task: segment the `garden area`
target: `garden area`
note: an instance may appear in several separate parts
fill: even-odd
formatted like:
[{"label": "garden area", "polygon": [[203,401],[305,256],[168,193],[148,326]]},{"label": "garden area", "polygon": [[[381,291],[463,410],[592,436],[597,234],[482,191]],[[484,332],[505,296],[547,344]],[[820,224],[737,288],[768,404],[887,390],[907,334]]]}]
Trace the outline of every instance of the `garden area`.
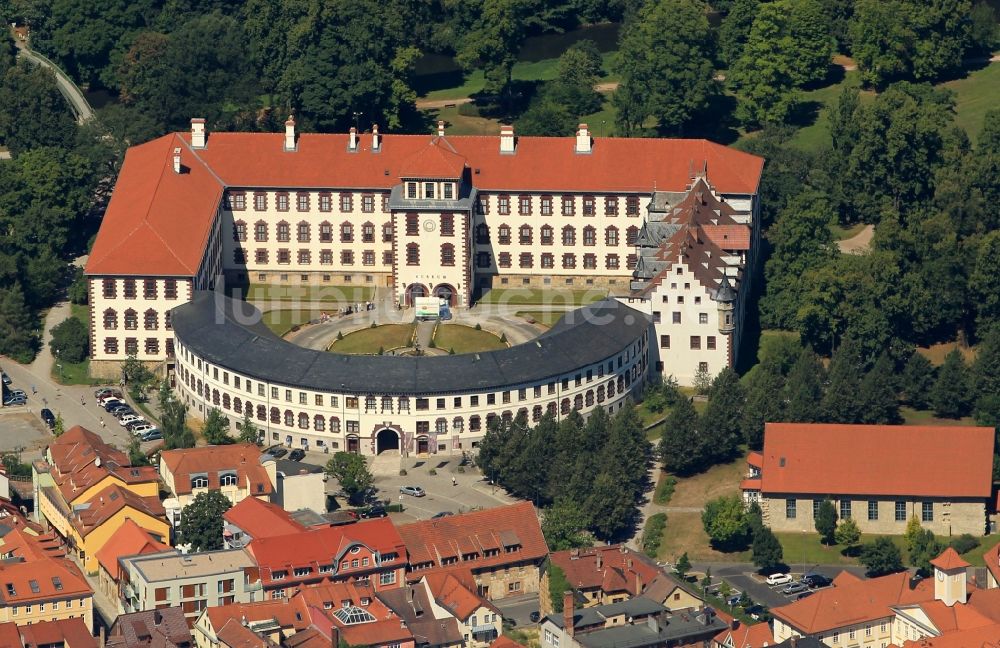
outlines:
[{"label": "garden area", "polygon": [[556,324],[563,316],[566,312],[562,311],[528,310],[530,311],[521,311],[515,312],[516,316],[521,317],[527,320],[531,320],[535,323],[545,327],[550,328]]},{"label": "garden area", "polygon": [[314,318],[319,317],[319,311],[315,310],[285,309],[267,311],[262,314],[262,322],[277,336],[282,337],[293,330],[300,326],[308,323]]},{"label": "garden area", "polygon": [[498,336],[488,331],[458,324],[442,324],[436,327],[433,339],[434,346],[439,349],[458,354],[497,350],[509,347],[503,336]]},{"label": "garden area", "polygon": [[415,325],[411,324],[390,324],[378,325],[352,332],[346,335],[338,334],[337,340],[330,346],[328,350],[335,353],[358,355],[373,355],[383,353],[392,349],[410,346],[413,338]]},{"label": "garden area", "polygon": [[321,302],[325,305],[348,305],[371,300],[375,292],[373,287],[361,286],[306,285],[251,284],[247,290],[246,300],[253,302],[292,302],[296,301],[315,302]]},{"label": "garden area", "polygon": [[554,289],[524,288],[494,288],[483,294],[478,300],[478,304],[487,304],[511,306],[531,305],[536,306],[559,306],[576,307],[592,303],[604,299],[607,295],[607,290],[601,289],[564,290]]}]

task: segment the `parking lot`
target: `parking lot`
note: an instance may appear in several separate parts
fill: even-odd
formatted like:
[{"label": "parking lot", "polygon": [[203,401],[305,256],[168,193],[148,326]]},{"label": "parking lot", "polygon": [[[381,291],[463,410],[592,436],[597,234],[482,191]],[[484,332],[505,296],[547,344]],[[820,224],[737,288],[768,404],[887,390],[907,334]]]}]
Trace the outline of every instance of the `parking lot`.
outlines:
[{"label": "parking lot", "polygon": [[22,454],[22,461],[28,462],[41,456],[41,451],[51,440],[52,436],[48,429],[41,420],[36,409],[21,406],[17,408],[5,408],[0,413],[0,452],[14,452],[20,450]]},{"label": "parking lot", "polygon": [[[762,577],[748,565],[711,565],[712,577],[712,587],[717,589],[723,580],[735,591],[746,593],[753,602],[762,604],[770,608],[785,605],[796,600],[801,596],[801,592],[790,594],[782,593],[787,584],[768,586]],[[794,582],[798,582],[804,573],[818,573],[832,579],[843,570],[849,571],[863,577],[864,567],[844,566],[792,565],[791,572]],[[823,588],[808,590],[815,592]]]}]

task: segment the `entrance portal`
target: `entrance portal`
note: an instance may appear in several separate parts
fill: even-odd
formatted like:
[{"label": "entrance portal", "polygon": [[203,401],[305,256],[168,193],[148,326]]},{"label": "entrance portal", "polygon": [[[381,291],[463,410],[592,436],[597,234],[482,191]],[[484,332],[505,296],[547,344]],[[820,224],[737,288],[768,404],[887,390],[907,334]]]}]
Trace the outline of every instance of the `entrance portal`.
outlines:
[{"label": "entrance portal", "polygon": [[421,437],[417,439],[417,454],[429,454],[429,441],[427,437]]},{"label": "entrance portal", "polygon": [[377,433],[376,438],[376,454],[381,454],[385,451],[390,450],[398,451],[400,447],[399,435],[392,429],[384,428]]},{"label": "entrance portal", "polygon": [[414,306],[416,298],[428,296],[428,289],[424,284],[414,283],[407,287],[405,295],[406,299],[406,304],[409,306]]},{"label": "entrance portal", "polygon": [[433,296],[447,300],[448,305],[454,308],[457,304],[457,295],[455,289],[450,284],[438,284],[433,291]]},{"label": "entrance portal", "polygon": [[357,453],[360,451],[360,447],[359,438],[356,436],[350,436],[346,438],[347,442],[347,452],[353,453]]}]

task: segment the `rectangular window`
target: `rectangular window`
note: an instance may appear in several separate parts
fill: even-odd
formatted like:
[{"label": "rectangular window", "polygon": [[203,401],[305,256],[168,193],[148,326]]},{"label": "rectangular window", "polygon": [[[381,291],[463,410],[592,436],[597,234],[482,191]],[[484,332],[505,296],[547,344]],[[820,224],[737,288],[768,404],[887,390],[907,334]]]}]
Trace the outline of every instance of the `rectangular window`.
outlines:
[{"label": "rectangular window", "polygon": [[852,502],[849,500],[840,500],[840,520],[848,519],[852,517]]},{"label": "rectangular window", "polygon": [[156,299],[157,295],[157,287],[156,280],[151,279],[143,280],[143,294],[145,299]]},{"label": "rectangular window", "polygon": [[796,519],[796,505],[797,503],[795,499],[790,498],[786,500],[786,519]]},{"label": "rectangular window", "polygon": [[309,210],[309,194],[307,193],[301,192],[296,194],[296,201],[297,211],[301,212],[305,212]]},{"label": "rectangular window", "polygon": [[349,213],[353,211],[353,198],[352,194],[340,194],[340,211],[343,213]]},{"label": "rectangular window", "polygon": [[552,214],[552,196],[542,196],[540,199],[540,212],[542,216],[547,216]]},{"label": "rectangular window", "polygon": [[174,279],[166,279],[164,282],[164,295],[165,299],[172,300],[177,298],[177,281]]},{"label": "rectangular window", "polygon": [[814,521],[818,516],[819,508],[823,500],[815,499],[812,502],[812,514]]},{"label": "rectangular window", "polygon": [[902,501],[896,501],[894,504],[895,521],[900,522],[905,522],[907,518],[906,517],[906,503]]},{"label": "rectangular window", "polygon": [[562,214],[565,216],[573,216],[575,213],[575,202],[573,197],[569,196],[562,196]]},{"label": "rectangular window", "polygon": [[454,200],[454,183],[447,182],[449,183],[443,183],[443,198],[446,200]]},{"label": "rectangular window", "polygon": [[699,324],[708,324],[708,313],[699,313]]},{"label": "rectangular window", "polygon": [[430,182],[426,182],[424,185],[424,199],[435,199],[435,187],[436,187],[435,183]]},{"label": "rectangular window", "polygon": [[618,210],[617,201],[617,197],[605,197],[605,212],[604,212],[606,216],[616,216]]},{"label": "rectangular window", "polygon": [[712,350],[716,350],[716,336],[707,336],[706,341],[707,339],[707,349]]},{"label": "rectangular window", "polygon": [[370,194],[366,194],[362,196],[362,213],[374,213],[375,209],[375,200],[374,195]]},{"label": "rectangular window", "polygon": [[679,312],[672,312],[672,323],[675,324],[680,324],[681,322],[681,313]]},{"label": "rectangular window", "polygon": [[289,196],[287,192],[280,192],[276,194],[276,205],[278,211],[288,211],[289,207]]},{"label": "rectangular window", "polygon": [[509,196],[505,195],[501,195],[497,197],[498,209],[498,214],[503,215],[510,215],[510,200]]},{"label": "rectangular window", "polygon": [[933,507],[933,502],[923,502],[921,506],[922,512],[922,522],[933,522],[934,518]]},{"label": "rectangular window", "polygon": [[266,210],[267,206],[267,195],[263,192],[254,192],[254,207],[255,211],[262,211]]},{"label": "rectangular window", "polygon": [[868,500],[868,521],[874,521],[878,520],[878,502],[874,500]]},{"label": "rectangular window", "polygon": [[670,348],[670,335],[660,335],[660,347],[666,349]]},{"label": "rectangular window", "polygon": [[690,336],[690,349],[695,350],[701,350],[701,340],[700,336]]},{"label": "rectangular window", "polygon": [[636,196],[630,196],[626,198],[626,216],[639,216],[639,198]]},{"label": "rectangular window", "polygon": [[330,193],[324,193],[319,193],[319,210],[322,212],[328,212],[332,211],[332,197]]},{"label": "rectangular window", "polygon": [[518,204],[519,206],[519,215],[531,215],[531,196],[520,196]]}]

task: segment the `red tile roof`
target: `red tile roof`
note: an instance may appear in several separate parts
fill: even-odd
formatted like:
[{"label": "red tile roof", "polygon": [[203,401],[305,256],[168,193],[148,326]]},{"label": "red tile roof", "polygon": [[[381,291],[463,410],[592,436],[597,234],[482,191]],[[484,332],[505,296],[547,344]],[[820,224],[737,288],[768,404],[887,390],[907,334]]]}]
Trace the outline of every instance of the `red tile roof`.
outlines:
[{"label": "red tile roof", "polygon": [[[98,648],[98,642],[92,634],[83,619],[75,618],[38,622],[18,627],[20,641],[12,646],[36,647],[64,645],[68,648]],[[13,636],[7,632],[3,632],[4,638]],[[16,624],[12,622],[3,626]]]},{"label": "red tile roof", "polygon": [[751,466],[759,468],[763,466],[763,456],[760,452],[754,451],[750,451],[747,456],[747,463]]},{"label": "red tile roof", "polygon": [[[714,641],[719,644],[731,648],[760,648],[774,644],[774,636],[768,623],[756,623],[750,625],[740,624],[736,629],[728,628],[722,631],[714,637]],[[727,641],[731,636],[731,642]]]},{"label": "red tile roof", "polygon": [[918,606],[938,630],[943,633],[965,630],[993,625],[995,622],[971,606],[959,604],[949,606],[939,600],[934,600],[922,603]]},{"label": "red tile roof", "polygon": [[489,648],[526,648],[523,645],[504,635],[499,635],[489,646]]},{"label": "red tile roof", "polygon": [[[764,159],[704,140],[620,138],[595,138],[592,154],[579,155],[574,152],[575,138],[519,137],[515,155],[501,155],[497,136],[451,136],[434,145],[435,135],[383,135],[379,152],[371,153],[371,136],[360,136],[358,152],[349,153],[347,134],[300,134],[293,154],[283,151],[283,134],[249,133],[210,133],[205,149],[195,150],[189,147],[190,134],[171,134],[129,149],[85,271],[90,275],[125,274],[195,276],[225,187],[345,188],[387,190],[398,183],[402,173],[453,176],[461,158],[468,161],[476,188],[488,191],[520,191],[633,192],[646,195],[654,189],[680,191],[690,183],[692,165],[707,166],[714,183],[723,193],[754,194],[757,190]],[[184,173],[173,172],[173,150],[180,146]],[[453,156],[443,149],[444,143],[455,149]]]},{"label": "red tile roof", "polygon": [[301,630],[309,626],[309,618],[304,599],[300,598],[267,600],[250,603],[234,603],[206,608],[205,613],[213,629],[217,632],[230,620],[242,621],[243,618],[249,623],[261,621],[273,621],[285,631],[290,629]]},{"label": "red tile roof", "polygon": [[938,637],[925,637],[915,641],[911,640],[906,641],[902,644],[902,648],[997,648],[1000,644],[1000,625],[992,625],[984,627],[963,631],[949,633]]},{"label": "red tile roof", "polygon": [[440,571],[436,573],[427,574],[425,579],[431,593],[436,601],[463,622],[479,609],[483,607],[499,612],[491,603],[480,596],[476,592],[477,586],[469,570],[452,570],[447,572]]},{"label": "red tile roof", "polygon": [[466,159],[457,153],[446,138],[433,137],[422,147],[418,148],[416,153],[402,163],[398,174],[400,178],[461,178],[467,165]]},{"label": "red tile roof", "polygon": [[985,565],[992,575],[995,580],[1000,584],[1000,543],[997,543],[985,551],[983,557]]},{"label": "red tile roof", "polygon": [[218,446],[207,446],[183,449],[168,450],[161,452],[161,462],[166,465],[173,477],[175,494],[188,494],[192,492],[191,475],[203,474],[208,478],[208,489],[216,490],[220,488],[220,472],[235,471],[237,475],[239,488],[248,489],[251,495],[256,496],[270,495],[274,489],[266,470],[260,463],[261,451],[255,444],[231,444]]},{"label": "red tile roof", "polygon": [[942,570],[947,571],[966,568],[971,565],[960,557],[958,553],[951,547],[947,547],[941,554],[934,559],[930,561],[930,564]]},{"label": "red tile roof", "polygon": [[740,490],[761,490],[762,484],[762,480],[759,478],[749,478],[741,480],[740,485]]},{"label": "red tile roof", "polygon": [[158,482],[159,476],[155,468],[151,466],[132,467],[127,455],[114,447],[109,445],[98,435],[80,426],[74,426],[50,443],[48,450],[53,466],[52,477],[60,492],[67,503],[71,503],[86,490],[110,475],[126,484]]},{"label": "red tile roof", "polygon": [[[472,569],[541,559],[547,555],[548,549],[541,532],[537,515],[531,502],[522,502],[516,504],[401,525],[398,529],[408,552],[411,566],[432,563],[433,567],[444,567],[442,558],[455,557],[459,559],[459,565]],[[479,556],[472,560],[464,560],[459,549],[460,543],[469,543]],[[484,549],[499,549],[497,555],[488,557],[484,555]],[[520,549],[511,553],[505,552],[505,546],[519,545]],[[419,578],[423,572],[417,571],[407,576]]]},{"label": "red tile roof", "polygon": [[765,431],[762,474],[762,491],[766,494],[849,494],[988,498],[992,491],[992,462],[995,432],[991,427],[975,427],[808,424],[800,423],[767,423]]},{"label": "red tile roof", "polygon": [[661,569],[645,556],[629,549],[623,545],[614,545],[554,552],[549,555],[550,561],[562,569],[570,585],[577,590],[601,589],[604,593],[626,592],[635,597],[661,573]]},{"label": "red tile roof", "polygon": [[216,631],[216,636],[219,640],[220,644],[233,648],[265,648],[275,645],[270,641],[260,636],[247,627],[243,625],[240,619],[229,619],[223,626]]},{"label": "red tile roof", "polygon": [[129,518],[112,535],[102,548],[96,552],[95,556],[100,564],[117,583],[120,577],[120,571],[118,559],[122,557],[150,553],[169,549],[169,545],[163,544],[151,536],[148,531],[142,528],[133,520]]},{"label": "red tile roof", "polygon": [[868,580],[852,582],[842,585],[835,580],[834,586],[818,591],[812,596],[771,610],[773,616],[790,625],[803,634],[821,633],[845,626],[894,616],[891,607],[929,602],[935,597],[933,583],[925,579],[911,587],[909,572],[902,572]]},{"label": "red tile roof", "polygon": [[309,529],[289,535],[256,538],[246,548],[260,568],[262,581],[266,584],[272,583],[272,571],[290,571],[295,567],[312,566],[314,579],[321,565],[336,565],[336,558],[352,545],[361,544],[385,556],[394,553],[399,557],[390,565],[397,568],[406,563],[406,548],[396,528],[388,518],[361,521],[353,524]]},{"label": "red tile roof", "polygon": [[296,534],[306,528],[292,518],[290,514],[279,506],[254,497],[247,497],[224,513],[224,520],[237,527],[252,538],[258,538]]},{"label": "red tile roof", "polygon": [[165,517],[165,510],[158,496],[141,497],[117,484],[112,484],[99,491],[85,504],[86,508],[75,509],[71,522],[83,538],[107,522],[121,510],[127,508],[150,517],[160,519]]},{"label": "red tile roof", "polygon": [[727,251],[738,250],[750,250],[750,228],[745,225],[717,225],[707,224],[701,227],[707,237],[720,248]]},{"label": "red tile roof", "polygon": [[42,558],[29,558],[22,562],[0,562],[0,600],[5,605],[23,604],[41,600],[88,597],[94,593],[80,571],[69,559]]}]

